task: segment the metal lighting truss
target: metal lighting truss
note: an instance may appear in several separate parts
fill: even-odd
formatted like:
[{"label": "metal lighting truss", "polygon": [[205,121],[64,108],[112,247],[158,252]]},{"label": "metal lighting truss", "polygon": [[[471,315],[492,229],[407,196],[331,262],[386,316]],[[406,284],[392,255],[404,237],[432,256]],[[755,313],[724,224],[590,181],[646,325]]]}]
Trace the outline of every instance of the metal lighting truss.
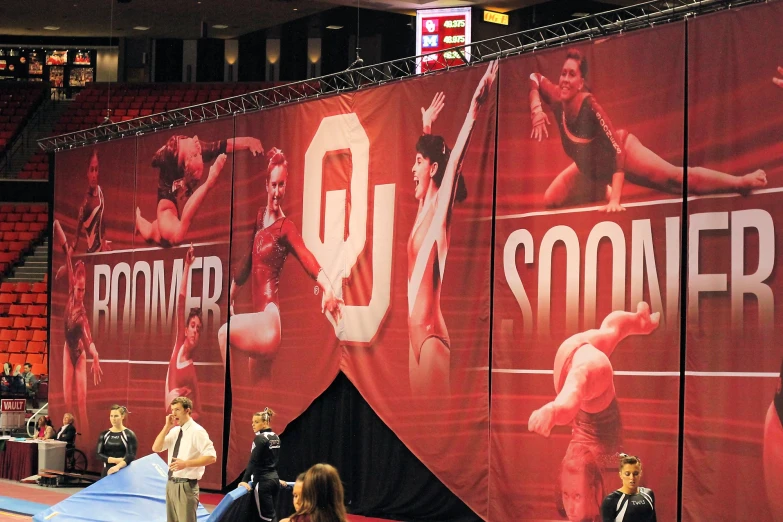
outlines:
[{"label": "metal lighting truss", "polygon": [[693,16],[760,2],[765,0],[671,0],[665,1],[655,0],[565,22],[528,30],[452,48],[447,51],[405,58],[343,71],[308,80],[295,82],[232,97],[87,129],[37,140],[39,145],[47,153],[95,143],[247,113],[291,103],[362,89],[412,77],[426,75],[474,65],[494,59],[533,51],[564,44],[680,20]]}]

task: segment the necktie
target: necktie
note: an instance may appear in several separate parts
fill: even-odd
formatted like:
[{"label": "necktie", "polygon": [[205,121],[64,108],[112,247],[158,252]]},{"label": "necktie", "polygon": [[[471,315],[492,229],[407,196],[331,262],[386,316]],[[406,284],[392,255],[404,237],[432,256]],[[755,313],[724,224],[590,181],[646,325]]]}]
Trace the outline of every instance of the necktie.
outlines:
[{"label": "necktie", "polygon": [[[178,456],[180,445],[182,438],[184,432],[183,431],[181,427],[173,449],[172,456],[172,460]],[[168,472],[168,477],[171,478],[173,477],[173,472],[170,468]]]}]

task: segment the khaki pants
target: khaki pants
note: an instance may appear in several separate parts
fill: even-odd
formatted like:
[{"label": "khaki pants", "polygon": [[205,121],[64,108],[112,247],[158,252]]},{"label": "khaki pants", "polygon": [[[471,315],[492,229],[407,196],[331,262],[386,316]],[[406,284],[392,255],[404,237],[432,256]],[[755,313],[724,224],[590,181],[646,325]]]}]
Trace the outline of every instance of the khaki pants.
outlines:
[{"label": "khaki pants", "polygon": [[168,480],[166,488],[166,500],[167,522],[196,522],[197,518],[196,516],[199,499],[199,489],[197,481],[193,480],[189,482],[175,482]]}]

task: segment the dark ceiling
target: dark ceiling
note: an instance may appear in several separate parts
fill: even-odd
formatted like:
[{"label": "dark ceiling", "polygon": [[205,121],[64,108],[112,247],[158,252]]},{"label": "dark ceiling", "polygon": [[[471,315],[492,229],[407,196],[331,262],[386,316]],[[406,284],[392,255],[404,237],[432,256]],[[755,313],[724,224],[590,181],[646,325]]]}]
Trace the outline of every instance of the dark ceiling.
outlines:
[{"label": "dark ceiling", "polygon": [[[400,13],[413,13],[415,9],[443,7],[479,6],[496,11],[504,12],[530,6],[545,0],[439,0],[433,1],[417,0],[264,0],[10,0],[0,1],[0,35],[10,36],[93,37],[137,37],[193,39],[201,37],[202,25],[206,25],[210,37],[231,38],[321,12],[339,6],[346,6]],[[580,6],[591,2],[568,2],[575,11],[581,11]],[[628,0],[612,0],[616,5],[632,5]],[[215,25],[228,27],[215,29]]]}]

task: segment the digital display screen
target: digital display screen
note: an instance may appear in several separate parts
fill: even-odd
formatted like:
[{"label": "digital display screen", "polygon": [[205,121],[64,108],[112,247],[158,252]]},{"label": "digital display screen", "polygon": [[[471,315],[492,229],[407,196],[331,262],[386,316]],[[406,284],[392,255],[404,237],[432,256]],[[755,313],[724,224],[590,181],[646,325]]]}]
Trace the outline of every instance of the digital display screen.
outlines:
[{"label": "digital display screen", "polygon": [[457,8],[417,10],[416,33],[416,53],[420,58],[417,64],[417,72],[435,70],[464,63],[463,55],[467,55],[466,50],[450,51],[450,48],[468,45],[470,41],[471,27],[471,8],[467,7]]}]

